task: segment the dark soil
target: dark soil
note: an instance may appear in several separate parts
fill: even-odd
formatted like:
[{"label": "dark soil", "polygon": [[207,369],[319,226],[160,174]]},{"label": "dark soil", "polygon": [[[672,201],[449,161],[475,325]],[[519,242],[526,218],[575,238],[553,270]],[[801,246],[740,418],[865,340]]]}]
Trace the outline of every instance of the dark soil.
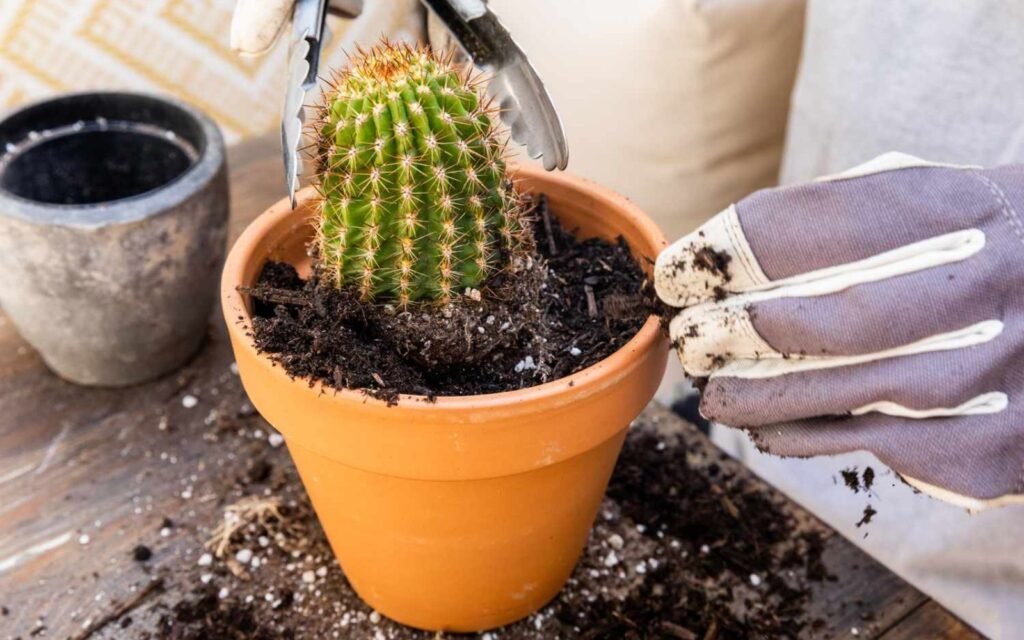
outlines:
[{"label": "dark soil", "polygon": [[860,482],[857,470],[856,468],[848,468],[841,470],[841,473],[844,483],[847,487],[855,493],[860,492]]},{"label": "dark soil", "polygon": [[234,602],[222,604],[215,588],[205,587],[195,590],[193,599],[184,600],[174,605],[171,612],[163,615],[158,623],[160,637],[175,640],[204,640],[210,638],[221,640],[284,640],[296,637],[290,629],[272,628],[258,621],[253,611],[253,607]]},{"label": "dark soil", "polygon": [[[823,562],[825,539],[821,530],[797,521],[791,506],[710,445],[696,430],[644,415],[630,431],[587,546],[571,579],[553,602],[521,622],[474,637],[495,640],[586,639],[590,640],[820,638],[836,632],[812,610],[811,592],[819,582],[835,580]],[[268,496],[280,501],[283,519],[241,526],[223,555],[204,568],[193,561],[177,565],[174,582],[191,586],[158,603],[156,624],[129,637],[189,639],[210,638],[357,638],[419,640],[472,637],[414,631],[380,616],[359,600],[337,565],[293,467],[276,463],[268,478],[255,483],[243,475],[239,479],[245,499]],[[251,417],[212,426],[218,441],[254,460],[285,454],[283,448],[267,450],[263,441],[238,436],[252,429]],[[240,549],[250,549],[264,561],[258,569],[241,569],[234,558]],[[211,522],[199,527],[202,539],[214,534]],[[200,584],[204,572],[214,576],[210,584]]]},{"label": "dark soil", "polygon": [[[699,247],[690,247],[668,266],[671,273],[680,277],[689,272],[694,271],[704,272],[713,279],[718,280],[720,284],[713,284],[709,281],[706,286],[712,290],[712,294],[715,300],[721,300],[728,294],[721,285],[728,283],[732,280],[732,276],[728,269],[733,257],[723,251],[719,251],[708,245]],[[703,231],[701,235],[703,239]]]},{"label": "dark soil", "polygon": [[352,291],[338,290],[314,276],[304,282],[289,264],[267,263],[255,287],[245,290],[255,299],[253,329],[257,348],[285,368],[291,376],[303,376],[336,388],[360,389],[393,403],[403,393],[432,397],[485,394],[521,389],[568,376],[609,356],[634,336],[651,313],[651,289],[623,239],[613,244],[600,239],[576,240],[548,211],[544,197],[537,202],[534,228],[538,252],[516,265],[516,273],[499,273],[476,292],[471,291],[443,307],[421,303],[402,310],[386,302],[363,303]]},{"label": "dark soil", "polygon": [[727,283],[731,278],[728,272],[728,266],[731,261],[731,256],[724,252],[714,250],[711,246],[706,246],[693,252],[693,264],[694,268],[718,275],[722,276]]},{"label": "dark soil", "polygon": [[[856,467],[842,469],[840,473],[846,487],[855,493],[864,492],[870,496],[873,495],[872,488],[875,482],[875,472],[873,468],[868,465],[862,473],[858,473],[858,468]],[[860,520],[856,523],[856,527],[860,528],[862,526],[870,524],[873,518],[879,512],[869,503],[863,510]]]},{"label": "dark soil", "polygon": [[861,520],[857,522],[856,526],[859,528],[860,526],[869,524],[874,516],[878,513],[871,505],[867,505],[864,510],[862,516]]},{"label": "dark soil", "polygon": [[867,467],[864,471],[862,475],[862,483],[865,491],[870,491],[873,485],[875,477],[875,473],[872,467]]},{"label": "dark soil", "polygon": [[[795,523],[768,493],[737,479],[714,464],[700,470],[691,467],[679,450],[654,433],[644,433],[628,439],[607,495],[619,504],[622,516],[644,524],[643,528],[682,552],[653,555],[655,563],[648,562],[646,581],[638,596],[622,603],[598,603],[588,618],[598,622],[580,637],[589,638],[690,638],[765,638],[794,637],[812,621],[805,611],[811,594],[808,583],[832,578],[822,563],[823,538],[814,531],[795,535]],[[577,612],[582,604],[574,603],[570,611]]]}]

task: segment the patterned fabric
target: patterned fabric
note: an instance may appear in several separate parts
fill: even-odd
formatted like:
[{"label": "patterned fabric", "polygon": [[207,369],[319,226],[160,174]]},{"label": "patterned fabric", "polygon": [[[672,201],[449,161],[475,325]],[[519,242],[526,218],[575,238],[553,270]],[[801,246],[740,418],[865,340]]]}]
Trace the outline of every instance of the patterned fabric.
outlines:
[{"label": "patterned fabric", "polygon": [[[101,89],[117,89],[174,94],[210,114],[222,128],[229,143],[277,127],[284,79],[286,46],[282,43],[268,56],[256,59],[238,57],[228,47],[228,34],[234,0],[3,0],[0,4],[0,115],[21,104],[62,92]],[[332,67],[345,61],[338,32],[345,22],[334,22],[335,36],[325,47],[324,62]]]}]

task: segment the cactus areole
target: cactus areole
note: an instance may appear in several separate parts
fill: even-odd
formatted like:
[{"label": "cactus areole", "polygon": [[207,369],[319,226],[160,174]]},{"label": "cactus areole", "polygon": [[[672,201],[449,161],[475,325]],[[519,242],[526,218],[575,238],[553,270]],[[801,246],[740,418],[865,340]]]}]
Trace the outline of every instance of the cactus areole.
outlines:
[{"label": "cactus areole", "polygon": [[340,288],[354,288],[364,300],[392,300],[403,306],[416,301],[448,302],[454,296],[481,286],[488,276],[510,266],[527,243],[518,199],[505,172],[505,137],[499,134],[495,115],[465,71],[427,50],[385,43],[359,54],[329,85],[317,124],[319,183],[322,199],[317,240],[321,278]]}]

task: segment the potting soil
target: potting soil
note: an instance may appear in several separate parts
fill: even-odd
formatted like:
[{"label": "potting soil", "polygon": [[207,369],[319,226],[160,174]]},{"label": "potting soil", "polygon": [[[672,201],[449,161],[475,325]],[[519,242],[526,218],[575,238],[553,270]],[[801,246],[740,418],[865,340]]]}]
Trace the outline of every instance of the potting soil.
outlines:
[{"label": "potting soil", "polygon": [[256,346],[295,377],[303,376],[336,388],[358,389],[394,403],[403,392],[427,397],[473,395],[515,390],[562,378],[592,365],[612,354],[632,338],[652,312],[653,290],[623,239],[611,243],[598,238],[579,240],[548,213],[546,201],[540,197],[534,215],[537,256],[517,274],[499,273],[476,292],[470,291],[443,308],[427,303],[398,310],[391,301],[363,302],[354,291],[338,290],[315,275],[304,281],[290,265],[274,262],[266,264],[256,286],[247,291],[256,300],[253,327]]}]

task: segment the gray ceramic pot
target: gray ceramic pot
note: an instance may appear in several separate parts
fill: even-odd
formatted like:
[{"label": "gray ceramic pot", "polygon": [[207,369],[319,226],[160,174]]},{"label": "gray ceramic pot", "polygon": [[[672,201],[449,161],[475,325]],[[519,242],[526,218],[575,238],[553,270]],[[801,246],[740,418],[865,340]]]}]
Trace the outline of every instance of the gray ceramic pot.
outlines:
[{"label": "gray ceramic pot", "polygon": [[21,109],[0,122],[0,303],[25,339],[37,349],[49,367],[69,381],[93,385],[127,385],[151,379],[178,367],[197,350],[205,335],[225,248],[228,211],[227,176],[223,140],[214,122],[194,108],[168,98],[126,93],[88,93],[62,96]]}]

